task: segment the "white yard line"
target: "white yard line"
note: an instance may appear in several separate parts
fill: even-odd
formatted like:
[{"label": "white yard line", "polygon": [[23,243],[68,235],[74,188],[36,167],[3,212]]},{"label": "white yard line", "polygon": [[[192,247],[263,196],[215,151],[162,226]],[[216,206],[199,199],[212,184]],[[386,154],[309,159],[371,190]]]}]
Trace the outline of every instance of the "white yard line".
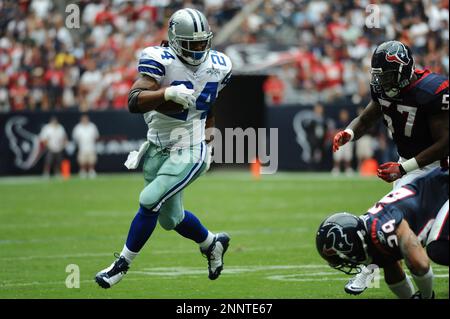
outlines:
[{"label": "white yard line", "polygon": [[[326,265],[320,264],[311,264],[307,265],[264,265],[242,266],[230,266],[223,270],[223,274],[232,276],[241,274],[263,272],[261,275],[267,280],[298,282],[344,281],[349,279],[349,276],[344,276],[340,273],[331,269]],[[140,275],[157,277],[170,278],[181,276],[204,276],[207,272],[206,267],[155,267],[153,268],[143,268],[142,270],[130,271],[128,277],[124,280],[131,281],[143,280],[141,276],[137,278],[132,275]],[[0,288],[28,287],[31,286],[65,286],[65,281],[53,281],[45,282],[34,281],[30,282],[8,282],[0,283]],[[435,278],[449,278],[448,269],[444,267],[435,267]],[[264,272],[275,272],[284,271],[296,271],[296,274],[264,274]],[[94,284],[94,280],[81,280],[80,283],[85,284],[87,283]],[[311,271],[315,269],[321,271]],[[94,256],[99,254],[90,254]]]}]

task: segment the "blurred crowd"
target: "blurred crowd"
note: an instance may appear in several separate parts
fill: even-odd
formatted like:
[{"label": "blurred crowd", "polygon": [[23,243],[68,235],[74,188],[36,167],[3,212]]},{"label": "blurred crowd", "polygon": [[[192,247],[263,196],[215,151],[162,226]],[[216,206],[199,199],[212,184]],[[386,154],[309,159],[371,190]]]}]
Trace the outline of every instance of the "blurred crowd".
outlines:
[{"label": "blurred crowd", "polygon": [[[250,32],[237,34],[242,40],[256,42],[268,42],[274,45],[286,45],[299,46],[300,52],[295,61],[276,70],[266,83],[265,88],[268,103],[273,105],[297,103],[301,101],[308,104],[319,102],[329,102],[340,97],[350,98],[356,105],[369,95],[370,67],[370,57],[377,44],[392,39],[400,40],[412,49],[417,67],[448,75],[449,71],[449,46],[449,0],[371,1],[358,0],[352,1],[281,1],[273,0],[269,1],[248,19],[247,28]],[[379,12],[379,21],[372,20]],[[375,2],[378,7],[369,6]]]},{"label": "blurred crowd", "polygon": [[[76,108],[82,111],[126,108],[128,91],[136,75],[136,62],[139,52],[147,46],[160,44],[166,37],[166,20],[174,11],[183,7],[194,7],[205,12],[215,34],[251,0],[204,0],[194,1],[145,0],[135,1],[116,0],[78,1],[25,0],[0,0],[0,111],[43,110]],[[368,94],[370,54],[376,44],[388,39],[398,39],[410,45],[416,57],[417,65],[448,75],[448,0],[379,1],[380,15],[379,28],[367,28],[366,23],[368,1],[265,0],[221,46],[222,50],[229,44],[243,43],[248,44],[269,43],[275,51],[277,46],[298,48],[299,52],[294,60],[272,71],[264,87],[269,104],[326,102],[340,96],[349,96],[356,104]],[[67,4],[75,3],[80,11],[80,27],[68,28],[66,22],[71,11],[66,12]]]},{"label": "blurred crowd", "polygon": [[[137,57],[141,50],[147,46],[160,44],[166,37],[166,20],[176,10],[190,3],[179,1],[113,1],[104,0],[98,1],[0,0],[0,111],[42,110],[79,108],[81,111],[126,108],[128,92],[137,74],[136,67]],[[66,21],[75,22],[68,4],[76,4],[79,9],[79,27],[67,27]],[[217,19],[225,19],[221,14]]]}]

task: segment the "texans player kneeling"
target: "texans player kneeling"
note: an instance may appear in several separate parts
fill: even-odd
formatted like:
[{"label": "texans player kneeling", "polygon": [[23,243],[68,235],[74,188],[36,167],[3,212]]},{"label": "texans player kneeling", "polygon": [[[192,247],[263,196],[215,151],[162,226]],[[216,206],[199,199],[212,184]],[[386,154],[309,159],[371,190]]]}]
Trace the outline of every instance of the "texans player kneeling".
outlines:
[{"label": "texans player kneeling", "polygon": [[[348,213],[337,213],[325,219],[319,227],[316,238],[316,244],[319,254],[334,268],[349,274],[357,273],[362,265],[367,266],[373,264],[384,269],[385,280],[392,292],[400,298],[430,299],[434,298],[433,283],[434,276],[430,263],[430,259],[438,264],[449,266],[449,228],[448,224],[449,198],[449,175],[447,170],[437,168],[424,176],[418,178],[413,182],[389,193],[367,211],[364,215],[357,217]],[[418,289],[415,294],[412,282],[402,269],[400,260],[404,260]]]}]

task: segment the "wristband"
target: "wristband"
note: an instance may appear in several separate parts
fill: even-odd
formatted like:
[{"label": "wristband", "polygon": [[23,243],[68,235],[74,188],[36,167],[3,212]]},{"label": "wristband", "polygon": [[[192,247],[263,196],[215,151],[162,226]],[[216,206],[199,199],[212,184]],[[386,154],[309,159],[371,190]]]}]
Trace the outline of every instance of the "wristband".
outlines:
[{"label": "wristband", "polygon": [[408,160],[402,163],[401,163],[400,167],[404,169],[405,173],[407,173],[420,168],[415,158],[412,158]]},{"label": "wristband", "polygon": [[352,141],[354,137],[354,133],[352,129],[348,128],[343,131],[347,133],[348,133],[351,137],[349,141]]}]

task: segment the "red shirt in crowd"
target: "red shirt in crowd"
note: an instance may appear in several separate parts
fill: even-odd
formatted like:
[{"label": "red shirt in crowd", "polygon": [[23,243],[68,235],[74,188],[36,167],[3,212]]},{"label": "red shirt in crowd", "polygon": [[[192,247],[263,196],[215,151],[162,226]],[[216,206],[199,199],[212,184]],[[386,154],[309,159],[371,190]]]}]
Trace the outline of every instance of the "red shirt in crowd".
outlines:
[{"label": "red shirt in crowd", "polygon": [[48,69],[45,73],[44,78],[47,84],[51,86],[58,87],[63,87],[64,85],[64,73],[62,70],[54,69]]},{"label": "red shirt in crowd", "polygon": [[284,94],[284,84],[278,76],[272,75],[267,78],[263,85],[263,90],[265,94],[270,96],[274,105],[278,105],[282,102]]}]

